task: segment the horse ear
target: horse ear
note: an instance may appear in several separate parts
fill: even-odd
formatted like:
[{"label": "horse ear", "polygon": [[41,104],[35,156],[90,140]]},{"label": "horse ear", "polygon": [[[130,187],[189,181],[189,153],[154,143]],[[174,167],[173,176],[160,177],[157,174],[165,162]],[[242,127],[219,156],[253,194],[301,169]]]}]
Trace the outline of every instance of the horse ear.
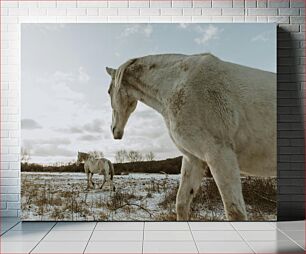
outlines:
[{"label": "horse ear", "polygon": [[129,60],[125,63],[119,67],[115,74],[115,87],[117,91],[118,91],[121,85],[123,78],[124,73],[127,68],[135,62],[136,62],[137,59],[131,59]]},{"label": "horse ear", "polygon": [[116,70],[112,68],[108,67],[106,67],[106,70],[109,75],[113,78],[115,77]]}]

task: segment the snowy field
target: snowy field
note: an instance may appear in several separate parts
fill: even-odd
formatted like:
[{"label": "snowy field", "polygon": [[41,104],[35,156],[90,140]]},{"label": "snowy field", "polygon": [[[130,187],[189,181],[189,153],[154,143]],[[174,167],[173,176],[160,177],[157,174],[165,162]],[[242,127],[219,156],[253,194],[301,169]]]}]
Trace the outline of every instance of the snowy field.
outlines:
[{"label": "snowy field", "polygon": [[[140,174],[118,175],[114,176],[114,183],[116,187],[116,192],[111,192],[106,184],[101,191],[98,187],[102,180],[102,176],[95,175],[93,179],[96,184],[95,189],[86,191],[87,182],[85,173],[34,173],[22,172],[22,216],[23,220],[46,220],[89,221],[93,220],[104,221],[133,221],[137,220],[154,221],[168,221],[175,220],[175,198],[179,182],[180,175],[152,174]],[[202,182],[201,190],[193,202],[191,215],[191,220],[208,221],[216,221],[225,220],[223,206],[218,192],[212,178],[205,178]],[[276,202],[269,197],[264,197],[262,193],[257,193],[254,191],[255,198],[245,197],[247,205],[249,219],[258,221],[267,220],[276,220]],[[273,178],[263,185],[268,187],[269,192],[276,190],[276,182]],[[250,193],[253,193],[254,188],[249,184]],[[258,186],[259,191],[264,188]],[[243,178],[243,183],[247,180]],[[255,180],[254,184],[258,184]]]}]

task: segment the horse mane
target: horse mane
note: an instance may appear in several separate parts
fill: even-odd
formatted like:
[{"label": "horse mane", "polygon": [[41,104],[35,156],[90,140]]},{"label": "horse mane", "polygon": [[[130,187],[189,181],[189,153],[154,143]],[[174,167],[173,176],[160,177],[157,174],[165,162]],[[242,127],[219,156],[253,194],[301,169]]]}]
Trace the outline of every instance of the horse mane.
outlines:
[{"label": "horse mane", "polygon": [[116,90],[119,90],[120,86],[121,85],[124,73],[127,67],[134,63],[137,59],[135,58],[136,59],[131,59],[129,60],[119,67],[117,71],[116,70],[115,79],[114,86]]}]

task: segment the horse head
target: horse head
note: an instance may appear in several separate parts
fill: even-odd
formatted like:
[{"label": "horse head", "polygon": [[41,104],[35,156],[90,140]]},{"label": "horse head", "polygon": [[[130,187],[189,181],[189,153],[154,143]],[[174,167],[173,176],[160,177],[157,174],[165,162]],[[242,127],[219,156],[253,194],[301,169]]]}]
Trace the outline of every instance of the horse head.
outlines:
[{"label": "horse head", "polygon": [[114,139],[121,139],[123,136],[125,126],[128,120],[130,115],[135,109],[137,105],[137,100],[130,96],[128,92],[128,88],[126,84],[126,72],[125,74],[126,69],[136,61],[136,59],[132,59],[120,66],[117,70],[112,68],[106,67],[106,71],[112,78],[108,92],[110,96],[111,100],[112,114],[112,123],[111,128],[113,135]]},{"label": "horse head", "polygon": [[81,152],[78,152],[78,155],[76,163],[77,166],[81,165],[79,164],[85,161],[83,160],[87,160],[89,156],[89,154]]}]

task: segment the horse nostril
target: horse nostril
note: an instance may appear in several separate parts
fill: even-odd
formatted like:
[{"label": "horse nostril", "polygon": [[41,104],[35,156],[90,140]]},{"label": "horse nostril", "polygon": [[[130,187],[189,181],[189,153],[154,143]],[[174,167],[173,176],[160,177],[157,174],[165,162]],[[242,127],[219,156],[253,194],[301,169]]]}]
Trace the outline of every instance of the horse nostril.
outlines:
[{"label": "horse nostril", "polygon": [[115,129],[115,127],[111,127],[112,133],[114,133]]}]

